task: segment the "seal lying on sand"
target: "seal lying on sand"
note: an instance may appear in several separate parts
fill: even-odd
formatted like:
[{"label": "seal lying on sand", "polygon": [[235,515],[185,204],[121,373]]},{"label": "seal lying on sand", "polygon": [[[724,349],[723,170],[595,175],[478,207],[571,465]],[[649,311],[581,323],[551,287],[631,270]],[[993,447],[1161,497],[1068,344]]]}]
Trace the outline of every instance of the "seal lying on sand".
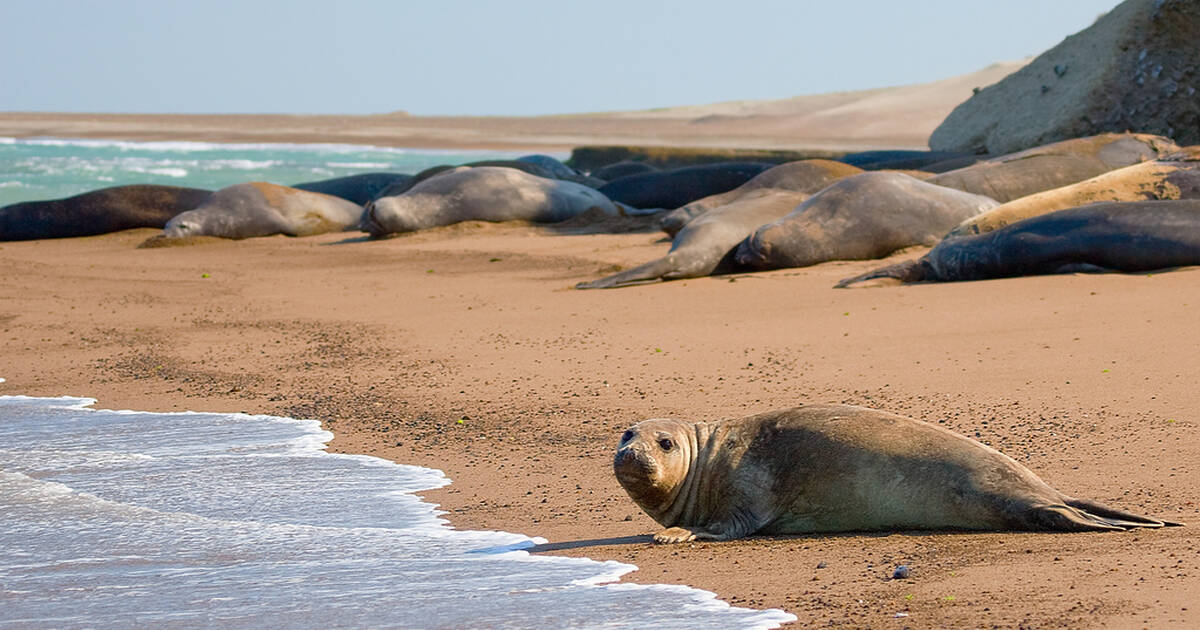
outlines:
[{"label": "seal lying on sand", "polygon": [[62,199],[22,202],[0,208],[0,241],[9,241],[96,235],[136,228],[161,228],[173,217],[180,213],[197,207],[209,197],[211,191],[201,189],[154,185],[127,185],[101,189]]},{"label": "seal lying on sand", "polygon": [[686,167],[665,171],[648,172],[615,179],[600,187],[600,191],[612,200],[640,209],[654,208],[675,209],[693,201],[712,195],[732,190],[775,165],[763,163],[739,162],[727,162]]},{"label": "seal lying on sand", "polygon": [[166,224],[163,236],[169,239],[204,236],[238,239],[283,234],[290,236],[304,236],[349,229],[358,225],[363,211],[363,207],[338,197],[262,182],[253,182],[230,186],[215,192],[199,207],[176,216]]},{"label": "seal lying on sand", "polygon": [[567,220],[593,208],[605,215],[612,216],[621,213],[616,205],[595,189],[571,182],[543,178],[514,169],[502,167],[460,167],[426,179],[401,195],[380,198],[368,205],[361,228],[375,236],[417,230],[472,220],[493,221],[525,220],[536,222],[557,222]]},{"label": "seal lying on sand", "polygon": [[726,540],[751,535],[913,529],[1096,531],[1175,525],[1068,496],[1054,489],[1018,462],[983,444],[933,424],[867,408],[841,405],[807,405],[738,419],[696,423],[670,419],[647,420],[624,432],[614,459],[615,476],[636,504],[666,529],[654,535],[655,542],[670,543],[699,539]]},{"label": "seal lying on sand", "polygon": [[1002,203],[1032,194],[1072,184],[1115,169],[1158,158],[1179,149],[1169,138],[1146,134],[1123,134],[1110,133],[1054,143],[983,161],[970,166],[942,173],[927,180],[931,183],[990,197]]},{"label": "seal lying on sand", "polygon": [[776,189],[813,194],[842,178],[862,172],[860,168],[836,161],[820,159],[813,159],[785,163],[764,171],[733,190],[709,196],[687,204],[666,214],[660,221],[661,228],[673,237],[691,220],[712,209],[727,205],[753,191],[765,189]]},{"label": "seal lying on sand", "polygon": [[948,234],[946,238],[988,232],[1021,220],[1059,210],[1102,201],[1138,201],[1200,198],[1200,146],[1192,146],[1156,161],[1144,162],[1112,171],[1075,184],[1038,193],[1011,201],[963,222]]},{"label": "seal lying on sand", "polygon": [[998,205],[990,198],[927,183],[907,175],[893,172],[866,172],[840,180],[814,195],[782,219],[760,227],[737,248],[736,261],[754,270],[808,266],[828,261],[879,258],[901,249],[919,244],[932,245],[938,242],[946,231],[968,218]]},{"label": "seal lying on sand", "polygon": [[784,216],[809,196],[803,193],[779,190],[761,189],[747,194],[730,204],[712,210],[688,223],[676,236],[667,256],[606,278],[576,285],[578,289],[612,288],[655,281],[697,277],[737,270],[732,254],[737,245],[759,226]]},{"label": "seal lying on sand", "polygon": [[921,258],[892,265],[840,281],[835,287],[842,288],[872,280],[887,279],[903,282],[944,282],[1083,271],[1145,271],[1200,264],[1200,200],[1167,200],[1138,202],[1104,202],[1062,210],[1020,221],[991,232],[945,239]]}]

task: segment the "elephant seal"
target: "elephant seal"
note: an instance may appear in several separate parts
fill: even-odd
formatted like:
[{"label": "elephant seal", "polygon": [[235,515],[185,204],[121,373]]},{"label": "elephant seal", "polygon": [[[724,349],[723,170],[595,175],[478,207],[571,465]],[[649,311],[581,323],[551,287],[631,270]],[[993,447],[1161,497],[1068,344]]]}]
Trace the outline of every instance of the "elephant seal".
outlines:
[{"label": "elephant seal", "polygon": [[722,162],[632,175],[613,180],[597,189],[611,200],[637,208],[652,208],[675,209],[693,201],[715,194],[731,190],[745,183],[755,176],[770,168],[774,164],[744,162]]},{"label": "elephant seal", "polygon": [[837,289],[874,280],[886,280],[905,282],[945,282],[1084,271],[1114,271],[1137,272],[1200,264],[1200,200],[1158,200],[1138,202],[1103,202],[1057,211],[1023,220],[990,232],[946,239],[921,258],[884,267],[837,283]]},{"label": "elephant seal", "polygon": [[615,204],[595,189],[576,183],[539,177],[522,171],[503,167],[460,167],[422,181],[401,195],[380,198],[369,204],[364,214],[361,228],[376,237],[393,233],[407,232],[472,220],[497,222],[515,220],[552,223],[567,220],[593,208],[607,216],[619,215],[620,211]]},{"label": "elephant seal", "polygon": [[838,161],[819,159],[811,159],[786,163],[767,169],[735,189],[696,200],[666,214],[660,221],[661,228],[673,237],[690,221],[711,209],[726,205],[755,190],[768,189],[778,189],[810,194],[815,193],[837,180],[863,171],[859,168]]},{"label": "elephant seal", "polygon": [[880,258],[900,249],[920,244],[933,245],[950,229],[965,219],[997,205],[993,199],[928,183],[900,173],[883,171],[858,174],[838,181],[814,195],[786,216],[772,223],[761,226],[738,247],[736,258],[738,263],[754,269],[767,269],[808,266],[827,261]]},{"label": "elephant seal", "polygon": [[932,183],[990,197],[1002,203],[1032,194],[1072,184],[1120,168],[1144,161],[1153,160],[1180,149],[1170,139],[1157,135],[1107,133],[1094,136],[1063,141],[993,158],[962,168],[941,173],[927,180]]},{"label": "elephant seal", "polygon": [[847,164],[855,166],[863,170],[903,170],[910,169],[923,170],[930,165],[968,158],[969,154],[959,152],[912,150],[870,150],[843,155],[838,160]]},{"label": "elephant seal", "polygon": [[1077,531],[1121,530],[1140,527],[1156,528],[1173,523],[1133,514],[1060,493],[1015,460],[983,444],[933,424],[873,409],[842,405],[806,405],[737,419],[694,423],[671,419],[652,419],[637,424],[623,434],[614,459],[615,476],[634,502],[666,529],[654,535],[655,543],[679,543],[698,539],[729,540],[756,534],[793,534],[910,529]]},{"label": "elephant seal", "polygon": [[761,189],[747,194],[727,205],[711,210],[690,222],[677,234],[667,255],[659,259],[602,279],[576,285],[577,289],[613,288],[662,280],[684,279],[734,271],[738,269],[733,259],[733,252],[739,243],[758,227],[786,215],[809,196],[804,193],[771,189]]},{"label": "elephant seal", "polygon": [[382,192],[390,187],[404,184],[411,180],[413,176],[406,174],[382,172],[374,172],[290,185],[292,188],[335,196],[352,202],[361,206],[376,198]]},{"label": "elephant seal", "polygon": [[946,238],[988,232],[1018,221],[1058,210],[1104,201],[1138,201],[1200,198],[1200,145],[1187,148],[1158,160],[1141,163],[1111,171],[1075,184],[1034,194],[1011,201],[965,221],[947,234]]},{"label": "elephant seal", "polygon": [[499,159],[478,161],[459,165],[437,165],[426,169],[412,176],[406,181],[399,181],[379,192],[372,200],[380,198],[401,195],[417,185],[433,177],[462,168],[487,167],[501,167],[519,170],[529,174],[549,179],[560,179],[596,188],[605,182],[578,173],[559,162],[562,169],[552,168],[539,158],[543,157],[547,160],[556,160],[549,156],[532,155],[514,160]]},{"label": "elephant seal", "polygon": [[639,162],[626,160],[597,168],[589,173],[590,176],[597,178],[606,182],[632,175],[650,172],[656,172],[660,170],[658,167],[644,162]]},{"label": "elephant seal", "polygon": [[238,239],[283,234],[290,236],[304,236],[349,229],[358,225],[363,211],[363,207],[338,197],[262,182],[252,182],[232,186],[216,191],[199,207],[175,216],[165,225],[163,236],[168,239],[204,236]]},{"label": "elephant seal", "polygon": [[211,195],[211,191],[193,188],[153,185],[125,185],[91,191],[63,199],[22,202],[0,208],[0,241],[9,241],[89,236],[136,228],[161,228],[173,217],[180,213],[197,207]]}]

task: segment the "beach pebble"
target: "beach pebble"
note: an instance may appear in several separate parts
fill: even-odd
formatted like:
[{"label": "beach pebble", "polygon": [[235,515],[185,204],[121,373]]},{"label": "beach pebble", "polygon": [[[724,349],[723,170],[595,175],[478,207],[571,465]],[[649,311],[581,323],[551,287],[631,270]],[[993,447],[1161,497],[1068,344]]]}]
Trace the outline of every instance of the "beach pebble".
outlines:
[{"label": "beach pebble", "polygon": [[894,570],[892,578],[895,579],[907,579],[910,574],[910,568],[906,565],[900,565]]}]

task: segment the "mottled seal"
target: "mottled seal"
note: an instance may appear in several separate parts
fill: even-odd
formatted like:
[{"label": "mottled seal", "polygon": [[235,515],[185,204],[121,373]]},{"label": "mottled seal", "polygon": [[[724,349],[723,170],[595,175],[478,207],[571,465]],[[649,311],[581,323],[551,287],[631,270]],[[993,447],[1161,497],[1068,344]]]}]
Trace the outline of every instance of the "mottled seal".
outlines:
[{"label": "mottled seal", "polygon": [[1057,211],[1023,220],[989,232],[945,239],[921,258],[888,266],[840,281],[835,287],[842,288],[870,281],[943,282],[1084,271],[1145,271],[1200,264],[1200,200],[1160,200],[1139,202],[1104,202]]},{"label": "mottled seal", "polygon": [[1063,141],[993,158],[962,168],[941,173],[927,180],[932,183],[990,197],[1002,203],[1032,194],[1072,184],[1112,170],[1140,162],[1155,159],[1179,149],[1169,138],[1148,134],[1124,134],[1109,133]]},{"label": "mottled seal", "polygon": [[727,205],[711,210],[690,222],[677,234],[667,255],[659,259],[602,279],[575,285],[579,289],[613,288],[654,281],[690,278],[739,270],[732,255],[737,245],[758,227],[784,216],[809,196],[798,192],[770,189],[761,189],[747,194]]},{"label": "mottled seal", "polygon": [[993,199],[928,183],[904,174],[884,171],[863,173],[840,180],[814,195],[786,216],[773,223],[763,225],[738,246],[736,257],[738,263],[754,269],[767,269],[806,266],[828,261],[879,258],[901,249],[919,244],[934,245],[950,229],[965,219],[997,205]]},{"label": "mottled seal", "polygon": [[837,161],[821,159],[810,159],[781,164],[764,171],[735,189],[696,200],[668,213],[660,219],[660,227],[672,237],[677,233],[691,220],[714,208],[724,206],[753,191],[765,189],[778,189],[809,194],[815,193],[839,179],[862,172],[860,168]]},{"label": "mottled seal", "polygon": [[1162,159],[1137,164],[1111,171],[1081,182],[1016,199],[965,221],[947,234],[946,238],[988,232],[1018,221],[1058,210],[1104,201],[1138,201],[1200,198],[1200,146],[1185,148]]},{"label": "mottled seal", "polygon": [[738,419],[693,423],[670,419],[646,420],[623,434],[614,459],[615,476],[637,505],[666,529],[653,536],[659,543],[734,539],[754,534],[788,534],[909,529],[1100,531],[1176,524],[1126,512],[1060,493],[1013,459],[985,445],[936,425],[881,411],[847,405],[807,405]]},{"label": "mottled seal", "polygon": [[316,181],[294,184],[290,186],[296,189],[336,196],[360,205],[364,205],[377,197],[385,190],[392,186],[403,185],[412,179],[412,175],[398,173],[378,172],[372,172]]},{"label": "mottled seal", "polygon": [[211,191],[193,188],[153,185],[127,185],[100,189],[61,199],[17,203],[0,208],[0,241],[7,241],[88,236],[136,228],[161,228],[173,217],[180,213],[197,207],[209,197]]},{"label": "mottled seal", "polygon": [[227,187],[215,192],[199,207],[180,214],[169,221],[164,228],[164,236],[169,239],[199,236],[209,236],[237,239],[283,234],[290,236],[304,236],[354,228],[359,224],[363,210],[362,206],[338,197],[262,182],[252,182]]},{"label": "mottled seal", "polygon": [[539,177],[514,169],[502,167],[460,167],[422,181],[402,195],[383,197],[369,204],[363,218],[362,229],[376,236],[417,230],[471,220],[488,221],[522,220],[547,223],[564,221],[592,209],[609,216],[620,214],[618,207],[595,189],[576,183]]},{"label": "mottled seal", "polygon": [[664,171],[642,173],[615,179],[600,187],[600,191],[612,200],[637,208],[651,208],[674,209],[701,198],[731,190],[743,184],[774,165],[763,163],[739,162],[726,162],[686,167]]}]

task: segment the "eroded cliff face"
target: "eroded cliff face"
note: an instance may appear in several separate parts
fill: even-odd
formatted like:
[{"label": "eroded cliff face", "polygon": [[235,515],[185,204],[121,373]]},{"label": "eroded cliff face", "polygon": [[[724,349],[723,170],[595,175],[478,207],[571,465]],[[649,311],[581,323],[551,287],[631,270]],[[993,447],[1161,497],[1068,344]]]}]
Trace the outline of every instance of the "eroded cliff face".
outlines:
[{"label": "eroded cliff face", "polygon": [[1109,132],[1135,131],[1166,135],[1182,145],[1200,144],[1200,3],[1195,0],[1128,0],[1098,19],[1092,26],[1069,37],[1020,70],[997,83],[979,91],[952,111],[930,137],[929,145],[933,150],[1003,154],[1070,138]]}]

